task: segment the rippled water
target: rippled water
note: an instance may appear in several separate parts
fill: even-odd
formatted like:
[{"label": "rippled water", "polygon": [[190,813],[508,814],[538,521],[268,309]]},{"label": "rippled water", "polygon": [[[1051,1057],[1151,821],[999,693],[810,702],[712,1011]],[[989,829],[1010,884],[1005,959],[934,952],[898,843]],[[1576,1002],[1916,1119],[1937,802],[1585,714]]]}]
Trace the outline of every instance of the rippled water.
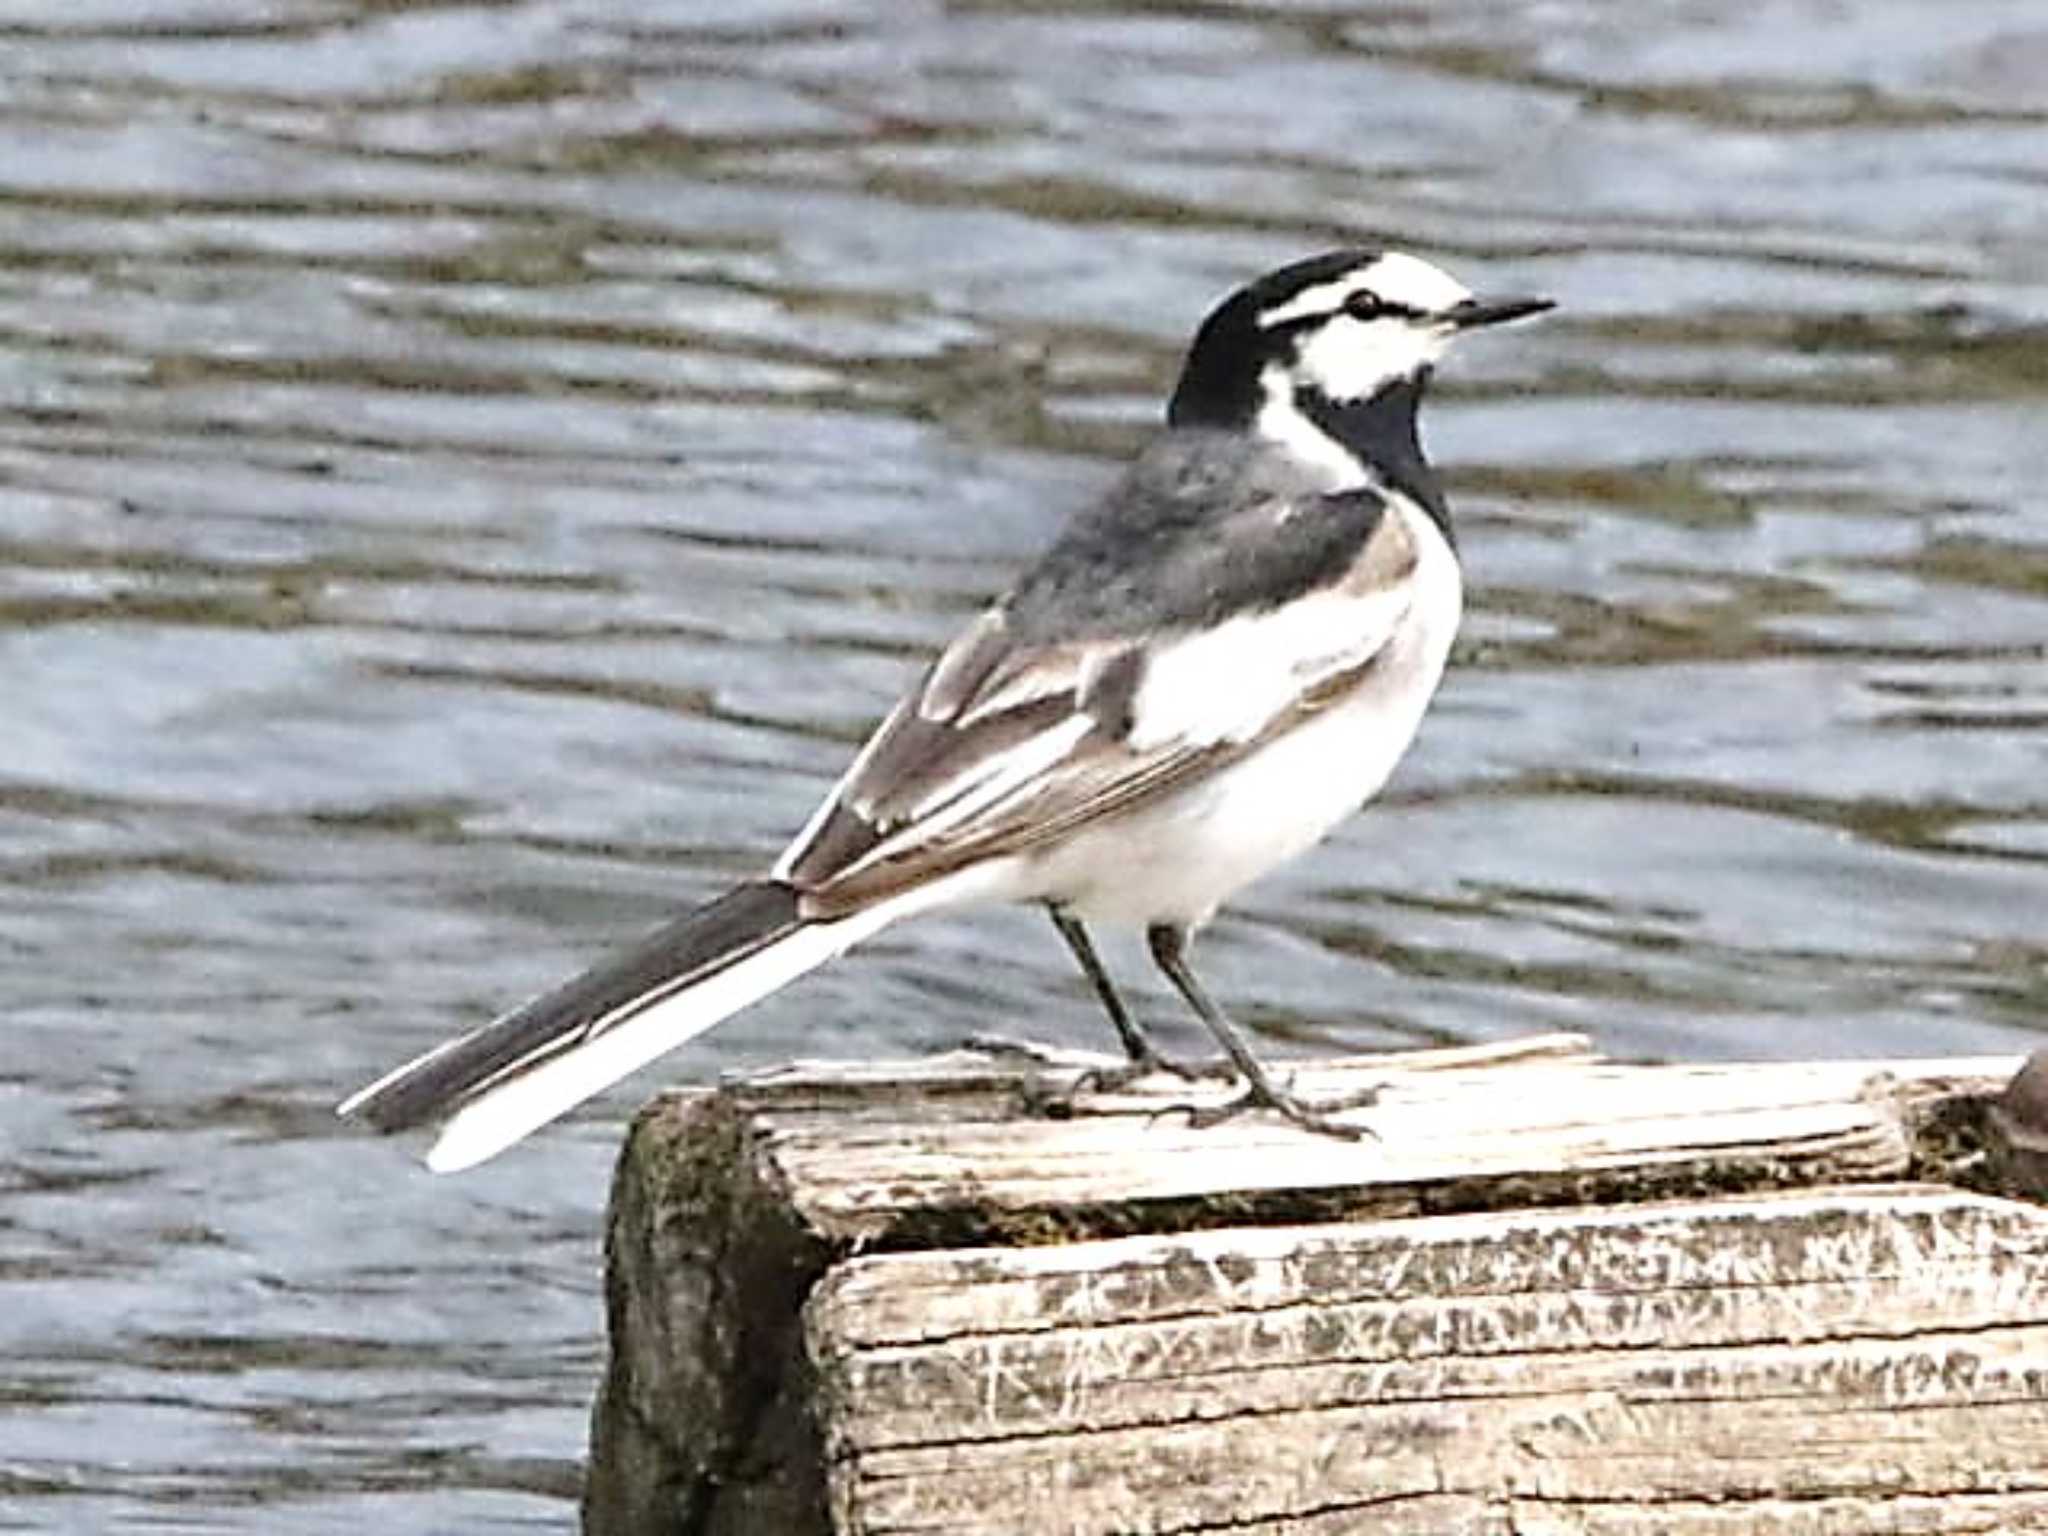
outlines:
[{"label": "rippled water", "polygon": [[[1474,607],[1456,670],[1386,804],[1246,900],[1206,945],[1214,982],[1278,1052],[1588,1028],[1615,1054],[1699,1057],[2025,1049],[2048,1001],[2048,683],[2048,86],[2048,26],[2037,0],[1375,6],[341,0],[18,0],[0,10],[0,948],[0,1529],[302,1532],[568,1529],[599,1341],[597,1223],[618,1130],[655,1075],[472,1177],[441,1182],[330,1119],[337,1095],[762,861],[796,824],[921,656],[1022,561],[1153,420],[1184,336],[1214,296],[1264,266],[1341,241],[1398,242],[1486,286],[1557,294],[1557,316],[1465,347],[1443,379],[1429,433],[1460,506]],[[808,1054],[920,1053],[979,1026],[1098,1044],[1104,1033],[1042,921],[999,913],[913,927],[775,1000],[661,1070],[677,1077]],[[1195,1034],[1151,989],[1170,1042]]]}]

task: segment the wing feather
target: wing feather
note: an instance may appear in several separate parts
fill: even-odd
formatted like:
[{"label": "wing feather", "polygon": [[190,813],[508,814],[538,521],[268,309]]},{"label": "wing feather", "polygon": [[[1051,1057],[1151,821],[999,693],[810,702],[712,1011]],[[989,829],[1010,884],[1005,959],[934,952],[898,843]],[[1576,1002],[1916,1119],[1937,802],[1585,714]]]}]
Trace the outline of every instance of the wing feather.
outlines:
[{"label": "wing feather", "polygon": [[1313,714],[1356,684],[1397,630],[1414,599],[1415,537],[1401,516],[1386,516],[1331,581],[1265,609],[1204,627],[1026,640],[999,602],[963,631],[870,741],[831,797],[775,869],[802,892],[806,916],[840,916],[891,892],[984,859],[1022,853],[1102,818],[1119,814],[1226,765]]}]

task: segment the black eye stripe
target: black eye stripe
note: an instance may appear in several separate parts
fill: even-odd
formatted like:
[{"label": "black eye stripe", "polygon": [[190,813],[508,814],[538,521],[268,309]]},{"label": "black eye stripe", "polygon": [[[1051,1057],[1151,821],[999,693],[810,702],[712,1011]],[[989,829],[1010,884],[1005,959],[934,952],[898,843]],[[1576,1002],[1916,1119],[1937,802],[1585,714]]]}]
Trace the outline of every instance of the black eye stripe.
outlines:
[{"label": "black eye stripe", "polygon": [[1360,290],[1354,292],[1335,308],[1291,315],[1279,321],[1260,320],[1260,325],[1276,336],[1299,337],[1316,330],[1344,314],[1361,321],[1400,319],[1420,322],[1430,318],[1430,312],[1418,307],[1385,299],[1368,291]]},{"label": "black eye stripe", "polygon": [[1354,318],[1364,320],[1383,318],[1421,319],[1422,312],[1414,307],[1390,301],[1368,291],[1361,290],[1350,295],[1345,301],[1344,310]]}]

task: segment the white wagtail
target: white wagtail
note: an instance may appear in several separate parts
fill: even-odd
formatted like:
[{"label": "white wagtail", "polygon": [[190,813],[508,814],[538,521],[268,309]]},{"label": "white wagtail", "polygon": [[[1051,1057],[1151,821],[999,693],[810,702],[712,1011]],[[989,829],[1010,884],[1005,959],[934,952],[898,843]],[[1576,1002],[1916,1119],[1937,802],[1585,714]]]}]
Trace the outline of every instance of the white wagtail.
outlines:
[{"label": "white wagtail", "polygon": [[1379,789],[1405,750],[1438,683],[1461,615],[1462,585],[1445,498],[1417,437],[1417,408],[1436,359],[1454,335],[1549,309],[1545,299],[1479,300],[1442,270],[1407,254],[1346,250],[1287,265],[1231,295],[1200,326],[1170,403],[1168,425],[1105,496],[1074,518],[1036,566],[952,641],[895,707],[773,868],[490,1024],[412,1060],[345,1101],[340,1110],[390,1132],[450,1115],[427,1161],[444,1172],[486,1159],[634,1070],[892,923],[934,909],[995,900],[1044,904],[1112,1021],[1136,1070],[1166,1066],[1115,990],[1083,925],[1097,920],[1142,926],[1154,961],[1214,1035],[1246,1087],[1235,1107],[1265,1107],[1313,1130],[1358,1134],[1277,1086],[1188,966],[1188,939],[1236,889],[1314,845]]}]

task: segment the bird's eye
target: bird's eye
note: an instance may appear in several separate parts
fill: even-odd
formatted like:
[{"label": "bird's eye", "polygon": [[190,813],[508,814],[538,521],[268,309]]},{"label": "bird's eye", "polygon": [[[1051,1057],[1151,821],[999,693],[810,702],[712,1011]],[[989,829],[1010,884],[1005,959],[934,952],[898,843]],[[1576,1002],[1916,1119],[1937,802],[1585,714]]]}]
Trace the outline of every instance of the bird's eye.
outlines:
[{"label": "bird's eye", "polygon": [[1393,307],[1369,290],[1359,290],[1348,296],[1344,304],[1345,312],[1354,319],[1368,321],[1384,317],[1393,312]]}]

